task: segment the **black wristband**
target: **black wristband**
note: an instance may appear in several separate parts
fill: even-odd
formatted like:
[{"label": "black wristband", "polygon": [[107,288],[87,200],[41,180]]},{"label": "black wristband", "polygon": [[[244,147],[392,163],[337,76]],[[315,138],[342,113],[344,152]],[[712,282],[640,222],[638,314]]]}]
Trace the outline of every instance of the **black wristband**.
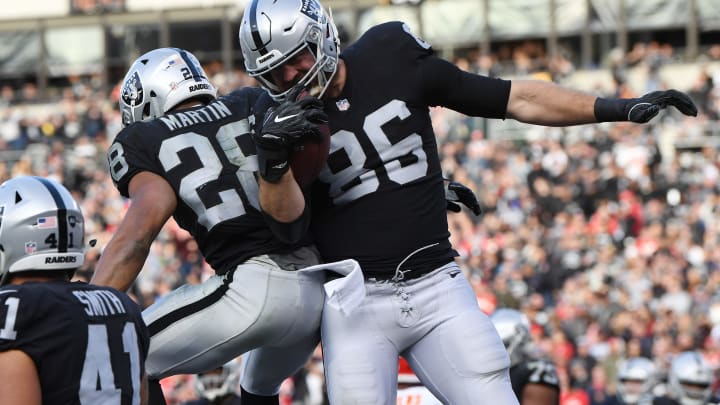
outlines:
[{"label": "black wristband", "polygon": [[594,114],[597,121],[598,122],[628,121],[628,109],[633,103],[633,99],[607,99],[599,97],[595,100],[594,109]]},{"label": "black wristband", "polygon": [[257,149],[258,169],[260,176],[266,181],[273,183],[279,182],[283,175],[289,170],[290,166],[288,161],[290,152],[285,149],[269,150],[258,147]]}]

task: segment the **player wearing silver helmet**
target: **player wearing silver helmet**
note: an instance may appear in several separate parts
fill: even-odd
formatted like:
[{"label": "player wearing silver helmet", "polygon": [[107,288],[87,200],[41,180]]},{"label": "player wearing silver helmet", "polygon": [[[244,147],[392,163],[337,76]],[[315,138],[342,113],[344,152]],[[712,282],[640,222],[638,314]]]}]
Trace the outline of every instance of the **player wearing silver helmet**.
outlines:
[{"label": "player wearing silver helmet", "polygon": [[667,392],[663,395],[656,396],[648,395],[643,395],[638,402],[639,405],[697,405],[718,404],[718,399],[713,397],[711,389],[714,378],[713,371],[700,352],[696,351],[684,351],[674,355],[667,376]]},{"label": "player wearing silver helmet", "polygon": [[668,376],[669,395],[682,405],[703,405],[719,402],[712,395],[712,385],[714,381],[714,374],[712,369],[699,351],[684,351],[674,356],[672,360],[670,370]]},{"label": "player wearing silver helmet", "polygon": [[240,363],[240,359],[233,359],[220,367],[194,376],[194,383],[199,399],[182,404],[184,405],[241,405],[241,399],[239,395]]},{"label": "player wearing silver helmet", "polygon": [[[488,398],[497,403],[518,403],[509,383],[509,358],[488,317],[480,310],[470,284],[454,260],[457,254],[450,244],[438,148],[429,112],[431,106],[444,106],[467,115],[491,118],[512,118],[524,122],[554,126],[620,120],[646,122],[670,104],[689,116],[698,112],[688,97],[676,91],[656,92],[637,99],[607,100],[540,81],[509,81],[470,74],[435,55],[430,44],[415,35],[405,23],[391,22],[373,27],[340,53],[337,32],[331,17],[317,0],[252,0],[245,10],[239,32],[246,68],[274,98],[282,99],[294,85],[303,84],[323,99],[332,135],[329,158],[313,189],[311,231],[324,260],[357,259],[363,271],[368,296],[350,317],[328,307],[323,310],[322,335],[329,398],[332,403],[395,402],[398,354],[406,358],[425,386],[442,402],[462,405]],[[277,192],[260,201],[272,216],[290,220],[304,201]],[[358,370],[369,370],[358,377]]]},{"label": "player wearing silver helmet", "polygon": [[[330,268],[346,275],[358,266],[352,261],[318,266],[320,258],[306,233],[307,215],[286,223],[271,220],[260,209],[256,174],[258,166],[253,133],[265,134],[272,127],[272,135],[295,139],[316,135],[314,120],[325,116],[313,99],[292,100],[275,107],[266,117],[253,115],[253,106],[264,92],[257,88],[244,88],[219,97],[196,58],[184,49],[159,48],[140,56],[129,69],[123,81],[120,102],[124,127],[114,140],[107,153],[111,176],[120,193],[131,200],[131,205],[99,260],[92,282],[126,291],[142,269],[152,243],[163,226],[171,217],[196,240],[201,253],[217,274],[197,285],[185,285],[167,294],[143,312],[151,337],[146,371],[153,382],[170,375],[199,373],[221,366],[231,359],[252,350],[243,363],[243,386],[262,387],[271,395],[276,394],[282,381],[303,366],[319,342],[319,325],[324,296],[325,269]],[[151,402],[164,403],[157,383],[151,384]],[[264,121],[274,124],[258,127]],[[252,403],[248,393],[246,404]]]},{"label": "player wearing silver helmet", "polygon": [[549,360],[538,357],[533,353],[529,321],[523,313],[517,310],[508,308],[500,308],[493,312],[490,318],[502,340],[510,357],[510,377],[514,391],[521,405],[555,405],[559,403],[559,394],[560,390],[557,370],[554,364]]},{"label": "player wearing silver helmet", "polygon": [[84,263],[84,218],[77,203],[67,189],[55,180],[32,176],[23,176],[11,179],[0,185],[0,326],[0,403],[31,405],[49,404],[128,405],[145,404],[147,399],[144,365],[148,350],[148,333],[137,305],[125,294],[110,288],[69,281],[73,274]]},{"label": "player wearing silver helmet", "polygon": [[618,369],[617,376],[617,391],[619,399],[626,405],[632,405],[640,403],[646,403],[647,399],[653,395],[652,390],[658,382],[657,368],[651,360],[644,357],[632,357],[621,362]]}]

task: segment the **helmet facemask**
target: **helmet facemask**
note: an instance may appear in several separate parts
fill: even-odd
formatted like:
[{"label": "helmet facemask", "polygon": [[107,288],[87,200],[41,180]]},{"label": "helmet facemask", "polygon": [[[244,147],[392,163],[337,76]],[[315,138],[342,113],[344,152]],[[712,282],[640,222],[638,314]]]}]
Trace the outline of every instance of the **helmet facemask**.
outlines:
[{"label": "helmet facemask", "polygon": [[651,394],[652,389],[657,382],[656,369],[655,365],[651,360],[644,357],[632,357],[620,364],[617,377],[618,381],[617,386],[618,393],[625,404],[635,404],[639,402],[643,396]]},{"label": "helmet facemask", "polygon": [[684,405],[702,405],[706,403],[711,394],[711,385],[713,381],[713,372],[709,365],[697,351],[687,351],[678,354],[673,360],[671,365],[669,378],[670,388],[674,395],[677,401]]},{"label": "helmet facemask", "polygon": [[195,382],[195,387],[199,395],[204,398],[213,401],[219,398],[227,395],[236,394],[239,383],[240,373],[240,367],[239,362],[235,360],[231,360],[218,369],[196,375]]}]

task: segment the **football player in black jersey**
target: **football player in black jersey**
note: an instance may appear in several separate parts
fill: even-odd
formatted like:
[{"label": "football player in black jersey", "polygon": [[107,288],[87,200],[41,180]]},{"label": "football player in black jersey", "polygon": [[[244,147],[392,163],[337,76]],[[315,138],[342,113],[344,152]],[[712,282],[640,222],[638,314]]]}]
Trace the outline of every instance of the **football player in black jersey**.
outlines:
[{"label": "football player in black jersey", "polygon": [[558,405],[560,390],[557,370],[555,366],[550,360],[537,357],[533,353],[528,319],[524,314],[517,310],[506,308],[501,308],[494,311],[490,317],[493,324],[497,330],[510,356],[510,376],[513,389],[521,405]]},{"label": "football player in black jersey", "polygon": [[[479,398],[489,398],[498,403],[518,403],[508,378],[509,358],[488,317],[479,310],[472,288],[453,258],[457,255],[450,245],[445,202],[441,196],[443,179],[428,107],[442,105],[467,115],[501,119],[510,118],[525,122],[553,126],[609,121],[647,122],[663,108],[673,105],[686,115],[696,115],[697,109],[686,95],[673,90],[654,92],[637,99],[605,99],[540,81],[494,79],[465,72],[434,54],[431,46],[399,21],[374,26],[340,54],[337,30],[318,0],[252,0],[245,9],[239,35],[246,68],[276,100],[282,100],[299,83],[324,100],[332,136],[328,160],[313,190],[311,230],[324,261],[353,258],[360,262],[368,295],[358,310],[347,316],[331,308],[324,308],[322,325],[323,349],[329,397],[332,403],[393,403],[395,398],[398,354],[406,358],[425,386],[442,402],[458,405],[476,403]],[[291,219],[292,199],[282,199],[279,204],[264,201],[262,207],[273,207],[269,215]],[[275,173],[264,180],[282,182]]]},{"label": "football player in black jersey", "polygon": [[67,189],[56,181],[40,177],[25,176],[13,178],[0,185],[0,307],[0,404],[38,405],[43,404],[109,404],[128,405],[145,404],[147,399],[144,366],[149,344],[148,333],[137,304],[125,294],[110,288],[69,281],[73,274],[84,263],[84,219],[79,207]]},{"label": "football player in black jersey", "polygon": [[[131,199],[130,207],[99,260],[92,282],[126,291],[143,267],[151,244],[170,216],[195,238],[203,255],[217,274],[198,285],[184,285],[163,297],[143,312],[151,338],[146,370],[151,380],[151,401],[164,402],[156,380],[173,374],[194,374],[215,368],[244,353],[242,380],[245,405],[261,395],[272,403],[277,403],[277,394],[282,381],[304,365],[319,342],[319,328],[324,292],[325,267],[344,274],[359,270],[355,261],[316,266],[320,259],[306,234],[307,222],[301,206],[293,223],[268,222],[259,207],[258,185],[255,176],[258,164],[251,134],[256,121],[251,108],[263,91],[257,88],[244,88],[219,98],[195,56],[182,49],[161,47],[140,56],[130,68],[123,82],[120,103],[124,127],[114,140],[107,154],[111,176],[121,194]],[[314,122],[325,118],[317,99],[308,98],[298,101],[289,101],[274,108],[266,119],[272,123],[281,113],[284,118],[272,128],[298,140],[320,134]],[[291,240],[281,239],[279,235],[289,235]]]}]

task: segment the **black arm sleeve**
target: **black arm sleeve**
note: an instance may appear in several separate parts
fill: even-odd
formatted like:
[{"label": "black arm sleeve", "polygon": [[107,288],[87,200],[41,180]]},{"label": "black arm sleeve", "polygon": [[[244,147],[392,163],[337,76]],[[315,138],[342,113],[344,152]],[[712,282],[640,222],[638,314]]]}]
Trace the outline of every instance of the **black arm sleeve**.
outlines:
[{"label": "black arm sleeve", "polygon": [[282,242],[288,244],[293,244],[301,240],[301,239],[307,232],[309,228],[311,216],[310,210],[307,203],[306,204],[303,213],[298,218],[292,222],[286,223],[277,221],[270,215],[263,211],[262,214],[265,220],[275,237]]},{"label": "black arm sleeve", "polygon": [[424,87],[424,96],[429,105],[446,107],[469,116],[505,119],[511,84],[509,80],[498,79],[466,72],[446,60],[433,56],[429,56],[418,62],[421,72],[421,81]]}]

